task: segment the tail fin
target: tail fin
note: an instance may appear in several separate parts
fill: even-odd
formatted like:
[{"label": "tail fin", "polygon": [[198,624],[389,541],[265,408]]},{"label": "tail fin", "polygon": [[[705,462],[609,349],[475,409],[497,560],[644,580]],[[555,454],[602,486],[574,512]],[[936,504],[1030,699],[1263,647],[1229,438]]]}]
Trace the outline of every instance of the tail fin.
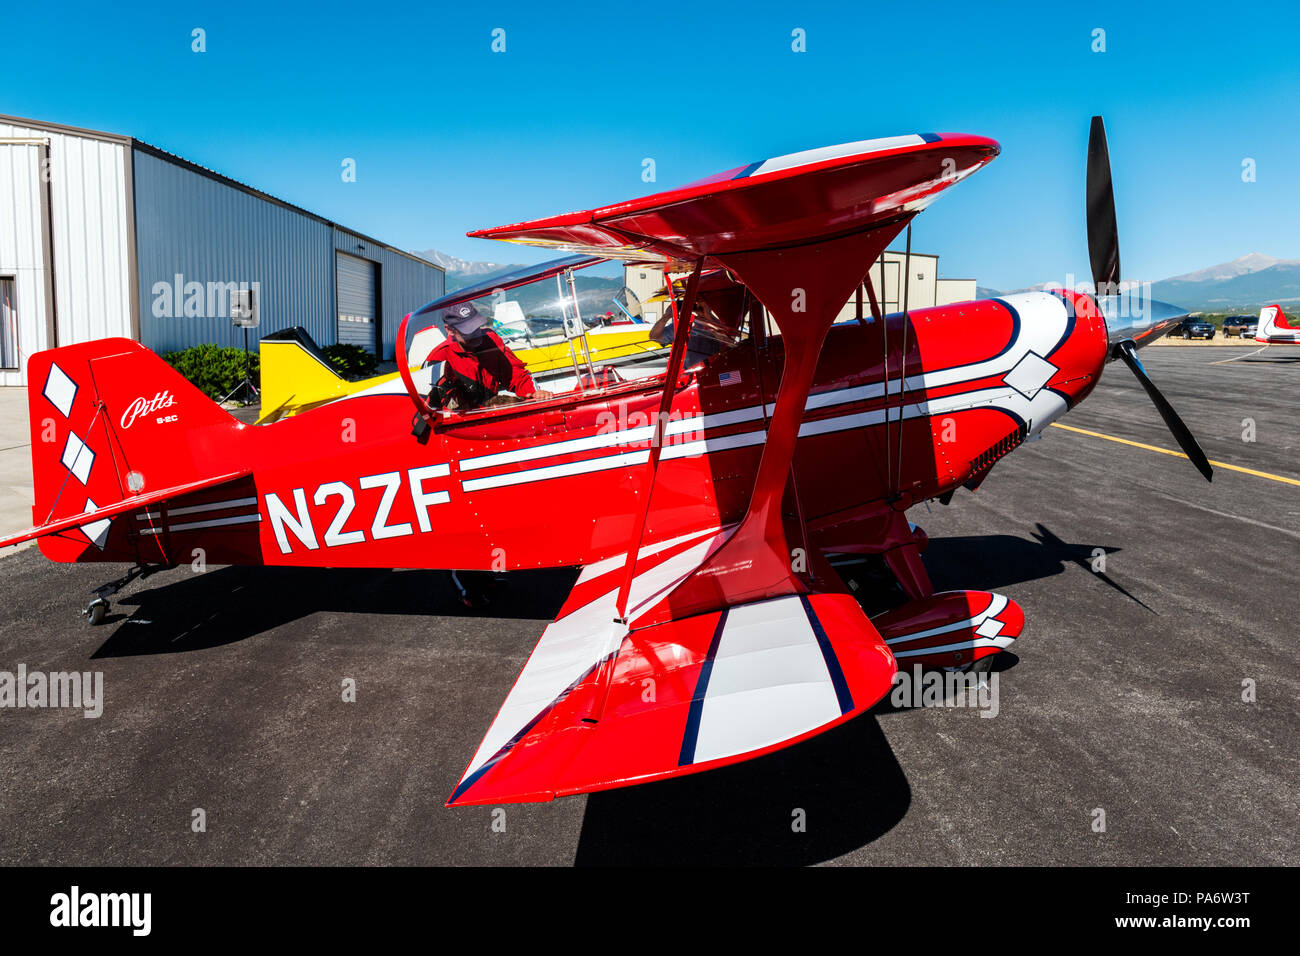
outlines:
[{"label": "tail fin", "polygon": [[1283,312],[1279,305],[1274,304],[1263,308],[1260,313],[1255,340],[1262,343],[1300,343],[1300,325],[1293,325]]},{"label": "tail fin", "polygon": [[338,375],[328,359],[304,329],[296,327],[277,332],[262,338],[259,343],[261,378],[261,395],[263,414],[258,423],[273,421],[285,414],[291,414],[346,395],[350,390],[350,384]]},{"label": "tail fin", "polygon": [[[261,394],[263,413],[257,424],[273,422],[283,417],[297,414],[346,396],[367,390],[398,377],[394,372],[357,381],[349,381],[338,375],[328,358],[304,329],[296,327],[274,333],[260,340]],[[409,354],[416,367],[445,337],[435,324],[413,335]]]},{"label": "tail fin", "polygon": [[[126,500],[147,499],[161,490],[209,486],[229,480],[243,468],[245,426],[228,414],[151,351],[128,339],[103,339],[36,353],[29,360],[28,373],[34,495],[33,520],[38,527],[117,505]],[[42,551],[53,560],[136,560],[135,546],[126,547],[125,535],[109,535],[115,526],[124,524],[105,517],[42,539]]]}]

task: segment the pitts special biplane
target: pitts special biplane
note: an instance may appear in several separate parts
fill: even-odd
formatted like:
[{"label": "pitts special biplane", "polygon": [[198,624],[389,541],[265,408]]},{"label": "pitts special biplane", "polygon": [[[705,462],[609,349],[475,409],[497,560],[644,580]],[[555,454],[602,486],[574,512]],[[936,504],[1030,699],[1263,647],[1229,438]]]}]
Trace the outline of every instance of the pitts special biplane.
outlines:
[{"label": "pitts special biplane", "polygon": [[[661,374],[625,382],[613,371],[546,399],[463,412],[434,408],[400,350],[401,391],[349,397],[265,427],[240,424],[137,342],[110,338],[37,353],[28,364],[37,527],[0,544],[37,537],[48,559],[137,563],[128,577],[189,559],[195,547],[217,564],[403,568],[501,570],[581,565],[573,590],[537,645],[449,800],[449,805],[543,800],[711,769],[789,746],[863,713],[888,692],[898,664],[979,668],[1021,634],[1023,612],[1006,596],[974,591],[935,593],[922,562],[925,534],[906,519],[909,507],[980,485],[998,460],[1089,395],[1109,358],[1118,357],[1138,376],[1189,457],[1210,478],[1206,457],[1142,368],[1135,350],[1185,315],[1160,305],[1131,320],[1108,297],[1061,289],[883,315],[868,277],[871,264],[937,194],[995,159],[997,143],[971,135],[921,134],[852,143],[754,162],[673,191],[591,210],[471,234],[686,273],[673,345]],[[1104,130],[1094,118],[1088,165],[1089,247],[1097,289],[1117,287],[1120,263]],[[880,554],[908,597],[905,604],[871,620],[831,568],[828,553]],[[694,364],[686,361],[696,313],[730,333],[729,344]],[[412,406],[428,428],[422,441],[412,435]],[[854,321],[833,322],[855,296]],[[417,312],[418,317],[454,303],[454,295]],[[564,509],[537,508],[539,495]]]}]

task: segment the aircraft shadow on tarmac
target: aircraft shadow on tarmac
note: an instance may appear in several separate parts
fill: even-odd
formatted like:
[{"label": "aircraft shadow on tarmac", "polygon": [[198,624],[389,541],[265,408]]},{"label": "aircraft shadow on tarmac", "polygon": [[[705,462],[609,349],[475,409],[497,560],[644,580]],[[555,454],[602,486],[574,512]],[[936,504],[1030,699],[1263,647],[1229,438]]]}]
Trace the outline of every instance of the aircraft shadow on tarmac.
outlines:
[{"label": "aircraft shadow on tarmac", "polygon": [[[592,794],[587,800],[575,862],[581,865],[624,864],[809,864],[832,859],[871,843],[892,829],[905,815],[911,803],[911,789],[878,720],[907,713],[884,700],[866,714],[800,744],[738,765],[667,781]],[[511,573],[494,603],[481,610],[467,611],[446,572],[336,569],[224,568],[201,574],[186,573],[118,599],[120,605],[137,608],[94,654],[95,658],[193,651],[246,639],[320,611],[453,617],[467,615],[551,621],[574,583],[573,569]],[[995,589],[1061,574],[1071,563],[1090,571],[1095,545],[1066,543],[1040,523],[1030,539],[1007,535],[934,538],[925,557],[935,588]],[[872,614],[902,600],[873,558],[838,568]],[[1016,666],[1016,655],[1004,651],[994,666],[1001,672]],[[1140,601],[1103,574],[1095,575],[1129,600]],[[806,830],[794,829],[795,812],[802,811]]]},{"label": "aircraft shadow on tarmac", "polygon": [[494,602],[473,612],[464,607],[448,572],[416,570],[225,567],[200,574],[187,573],[183,567],[163,583],[115,599],[115,607],[136,606],[133,614],[111,614],[104,623],[120,622],[92,657],[98,658],[186,652],[238,642],[318,612],[401,614],[438,618],[470,615],[550,622],[558,612],[576,577],[575,569],[526,570],[508,575],[508,585],[497,589]]},{"label": "aircraft shadow on tarmac", "polygon": [[[902,820],[910,805],[911,789],[881,727],[879,718],[906,714],[911,708],[896,708],[887,697],[866,714],[800,744],[745,763],[672,780],[591,794],[587,802],[575,863],[579,865],[691,864],[706,865],[803,865],[831,860],[877,840]],[[1040,523],[1030,539],[1006,535],[933,538],[924,557],[936,591],[957,588],[992,590],[1064,573],[1071,563],[1083,567],[1127,599],[1143,604],[1115,581],[1090,569],[1096,547],[1111,555],[1120,548],[1066,543]],[[863,559],[837,568],[843,577],[858,584],[857,595],[872,614],[906,600],[898,593],[891,597],[887,574],[875,559]],[[995,657],[993,670],[1004,673],[1017,665],[1020,659],[1008,650]],[[796,810],[805,811],[806,832],[791,829]]]},{"label": "aircraft shadow on tarmac", "polygon": [[[865,714],[799,745],[751,761],[678,779],[592,794],[588,798],[575,861],[576,865],[797,865],[817,863],[850,852],[879,838],[903,818],[912,800],[909,784],[873,714]],[[806,829],[795,830],[799,810]]]}]

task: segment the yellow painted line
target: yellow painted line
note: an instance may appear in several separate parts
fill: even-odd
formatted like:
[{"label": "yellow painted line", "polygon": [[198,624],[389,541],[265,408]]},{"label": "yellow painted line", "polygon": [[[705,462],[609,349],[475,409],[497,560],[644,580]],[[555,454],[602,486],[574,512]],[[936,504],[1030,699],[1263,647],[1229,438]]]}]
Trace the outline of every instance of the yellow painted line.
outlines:
[{"label": "yellow painted line", "polygon": [[[1053,422],[1051,426],[1081,434],[1172,456],[1188,459],[1184,453],[1093,431]],[[1300,480],[1247,468],[1219,461],[1209,460],[1212,466],[1293,485],[1300,486]]]}]

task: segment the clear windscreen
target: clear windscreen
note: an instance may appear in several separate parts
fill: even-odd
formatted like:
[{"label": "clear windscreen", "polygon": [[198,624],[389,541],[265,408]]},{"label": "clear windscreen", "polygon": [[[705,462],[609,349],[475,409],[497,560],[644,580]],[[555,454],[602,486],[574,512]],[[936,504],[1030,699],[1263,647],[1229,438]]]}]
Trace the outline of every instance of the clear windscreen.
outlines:
[{"label": "clear windscreen", "polygon": [[533,347],[565,340],[567,322],[571,336],[604,326],[637,324],[643,322],[643,310],[639,299],[632,290],[623,285],[621,277],[574,274],[572,289],[565,276],[543,279],[508,290],[494,290],[471,301],[480,313],[491,319],[493,330],[512,346]]}]

